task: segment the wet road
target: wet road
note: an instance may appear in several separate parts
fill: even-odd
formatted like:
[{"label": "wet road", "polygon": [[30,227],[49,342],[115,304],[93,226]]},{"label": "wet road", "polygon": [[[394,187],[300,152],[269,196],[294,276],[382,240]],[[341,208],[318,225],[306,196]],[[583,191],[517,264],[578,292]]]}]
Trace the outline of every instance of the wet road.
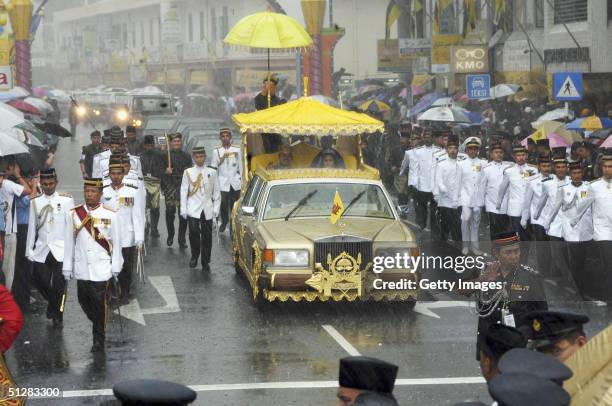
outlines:
[{"label": "wet road", "polygon": [[[474,356],[476,319],[467,303],[454,300],[419,304],[413,311],[404,305],[329,303],[300,304],[285,303],[258,310],[251,302],[246,282],[234,270],[230,262],[230,241],[228,232],[221,236],[220,244],[214,243],[211,273],[188,267],[189,253],[174,246],[166,247],[163,215],[159,226],[163,238],[147,242],[146,283],[137,285],[136,300],[121,309],[122,316],[112,312],[109,319],[106,356],[91,355],[91,326],[76,301],[76,283],[71,281],[63,331],[54,331],[44,315],[44,303],[36,302],[17,343],[7,354],[7,361],[19,386],[29,388],[60,388],[64,398],[29,400],[30,405],[94,405],[110,398],[112,385],[120,381],[137,378],[160,378],[191,385],[199,392],[196,405],[335,405],[335,390],[339,358],[351,354],[374,356],[396,363],[401,367],[395,393],[401,405],[448,405],[470,398],[489,399]],[[88,142],[88,133],[82,128],[77,140],[62,140],[56,160],[60,181],[59,190],[72,192],[78,202],[82,201],[80,173],[77,162],[81,146]],[[610,311],[596,306],[579,305],[594,318],[587,328],[591,335],[610,323]],[[547,294],[555,298],[554,285],[547,285]],[[565,302],[556,307],[574,308],[574,304]]]}]

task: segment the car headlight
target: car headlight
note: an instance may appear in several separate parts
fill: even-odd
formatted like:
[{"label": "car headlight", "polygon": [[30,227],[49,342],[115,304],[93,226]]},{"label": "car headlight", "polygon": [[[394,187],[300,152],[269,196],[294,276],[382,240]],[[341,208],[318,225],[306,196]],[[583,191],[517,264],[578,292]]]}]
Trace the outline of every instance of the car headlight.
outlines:
[{"label": "car headlight", "polygon": [[142,125],[142,121],[138,119],[137,120],[133,120],[133,125],[137,127],[143,126]]},{"label": "car headlight", "polygon": [[86,115],[87,111],[86,107],[82,106],[78,106],[76,110],[77,116],[82,117]]},{"label": "car headlight", "polygon": [[288,266],[292,267],[303,266],[308,266],[309,260],[309,254],[308,250],[302,249],[294,250],[284,249],[270,250],[266,249],[263,253],[263,259],[266,264],[274,266]]},{"label": "car headlight", "polygon": [[94,114],[97,116],[100,116],[101,112],[98,110],[94,110]]},{"label": "car headlight", "polygon": [[116,113],[116,118],[121,121],[126,121],[128,118],[128,112],[125,110],[118,110]]}]

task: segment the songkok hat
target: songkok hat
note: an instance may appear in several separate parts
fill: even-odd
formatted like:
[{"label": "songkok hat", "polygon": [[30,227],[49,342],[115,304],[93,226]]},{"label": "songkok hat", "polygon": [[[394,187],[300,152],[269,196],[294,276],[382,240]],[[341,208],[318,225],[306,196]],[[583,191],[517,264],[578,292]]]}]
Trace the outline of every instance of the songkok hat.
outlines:
[{"label": "songkok hat", "polygon": [[143,144],[148,145],[154,145],[154,137],[151,135],[145,135],[143,142]]},{"label": "songkok hat", "polygon": [[550,154],[546,153],[547,154],[542,154],[538,156],[538,163],[550,163],[551,161]]},{"label": "songkok hat", "polygon": [[40,172],[40,179],[57,179],[57,176],[55,168],[48,168],[46,169],[42,169]]},{"label": "songkok hat", "polygon": [[195,146],[197,147],[193,147],[191,152],[193,153],[191,154],[206,154],[206,152],[205,147],[201,146]]},{"label": "songkok hat", "polygon": [[508,326],[500,324],[492,324],[485,333],[479,335],[479,346],[488,357],[498,360],[507,352],[515,348],[524,348],[527,344],[527,340],[523,334],[518,329]]},{"label": "songkok hat", "polygon": [[270,81],[275,84],[278,84],[278,80],[277,76],[273,74],[269,74],[263,79],[263,83],[265,83],[268,81]]},{"label": "songkok hat", "polygon": [[536,141],[537,146],[541,146],[544,147],[549,148],[550,144],[549,141],[550,140],[546,138],[544,139],[540,139]]},{"label": "songkok hat", "polygon": [[488,387],[492,398],[497,401],[499,406],[523,406],[527,405],[550,406],[566,406],[570,404],[570,396],[562,387],[551,381],[528,374],[502,373],[491,380]]},{"label": "songkok hat", "polygon": [[582,166],[580,161],[569,162],[569,170],[575,170],[577,169],[582,170]]},{"label": "songkok hat", "polygon": [[527,150],[523,145],[519,143],[515,143],[512,147],[512,150],[513,154],[525,152],[527,152]]},{"label": "songkok hat", "polygon": [[182,139],[182,134],[178,132],[174,133],[168,134],[168,138],[169,140],[173,140],[177,138]]},{"label": "songkok hat", "polygon": [[102,178],[90,178],[88,177],[84,179],[84,186],[87,187],[93,187],[102,188],[103,186],[103,182]]},{"label": "songkok hat", "polygon": [[126,126],[126,133],[132,133],[136,132],[136,130],[135,126],[131,125],[127,125],[129,126]]},{"label": "songkok hat", "polygon": [[109,170],[115,169],[119,169],[123,170],[123,156],[119,154],[113,154],[109,159]]},{"label": "songkok hat", "polygon": [[493,244],[498,247],[509,246],[520,242],[520,238],[516,232],[511,231],[507,232],[499,233],[494,236]]},{"label": "songkok hat", "polygon": [[100,131],[97,130],[93,131],[90,135],[90,137],[101,136],[101,135]]},{"label": "songkok hat", "polygon": [[451,146],[455,146],[456,148],[459,144],[459,141],[457,137],[455,136],[451,136],[450,138],[449,136],[447,143],[447,147]]},{"label": "songkok hat", "polygon": [[228,133],[231,135],[232,133],[231,129],[228,127],[223,127],[219,129],[219,134]]},{"label": "songkok hat", "polygon": [[497,150],[503,150],[501,143],[497,142],[495,142],[489,145],[489,149],[490,151]]},{"label": "songkok hat", "polygon": [[111,143],[115,144],[120,143],[123,141],[124,136],[123,132],[119,127],[115,126],[110,129],[110,133]]},{"label": "songkok hat", "polygon": [[374,358],[363,356],[353,356],[351,357],[346,357],[340,360],[339,377],[339,386],[344,387],[384,393],[392,393],[398,370],[397,366],[393,364]]}]

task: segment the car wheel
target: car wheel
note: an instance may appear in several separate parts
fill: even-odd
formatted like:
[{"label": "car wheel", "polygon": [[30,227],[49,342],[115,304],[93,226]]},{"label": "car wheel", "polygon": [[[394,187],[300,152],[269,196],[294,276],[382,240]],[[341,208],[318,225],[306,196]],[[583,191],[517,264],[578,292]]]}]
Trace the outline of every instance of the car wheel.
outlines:
[{"label": "car wheel", "polygon": [[408,310],[412,310],[415,308],[417,301],[414,299],[410,299],[408,300],[403,302],[404,308],[405,306]]}]

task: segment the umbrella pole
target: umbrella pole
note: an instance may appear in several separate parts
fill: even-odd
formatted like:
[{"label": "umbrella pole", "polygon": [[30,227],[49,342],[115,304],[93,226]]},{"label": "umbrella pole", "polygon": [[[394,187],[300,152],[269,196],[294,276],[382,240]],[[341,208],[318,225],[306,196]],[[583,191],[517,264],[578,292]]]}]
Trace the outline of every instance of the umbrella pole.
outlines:
[{"label": "umbrella pole", "polygon": [[270,71],[270,48],[268,48],[267,51],[267,69],[269,73]]}]

